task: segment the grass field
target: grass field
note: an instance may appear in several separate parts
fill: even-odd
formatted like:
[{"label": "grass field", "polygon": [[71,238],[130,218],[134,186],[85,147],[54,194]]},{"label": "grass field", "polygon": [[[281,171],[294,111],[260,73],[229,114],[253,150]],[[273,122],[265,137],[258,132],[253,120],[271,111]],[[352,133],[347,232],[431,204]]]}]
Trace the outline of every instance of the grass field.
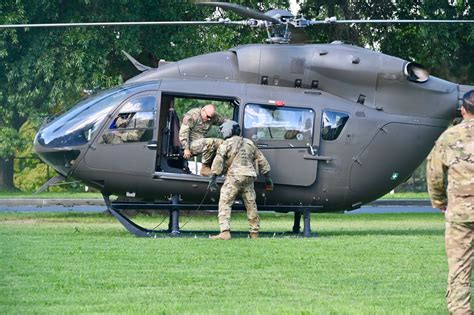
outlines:
[{"label": "grass field", "polygon": [[[230,242],[213,241],[203,237],[173,238],[137,238],[129,234],[115,219],[99,214],[59,213],[1,213],[0,218],[0,314],[52,313],[205,314],[446,314],[444,296],[447,270],[443,241],[444,220],[441,214],[372,214],[362,215],[324,214],[312,215],[313,228],[319,233],[319,238],[283,237],[269,233],[261,239],[233,238]],[[285,231],[292,227],[292,215],[263,213],[262,218],[262,231]],[[200,230],[217,229],[216,217],[203,215],[191,219],[185,229]],[[247,228],[243,214],[233,216],[233,229],[243,231]],[[141,224],[151,227],[160,221],[160,217],[138,217]]]}]

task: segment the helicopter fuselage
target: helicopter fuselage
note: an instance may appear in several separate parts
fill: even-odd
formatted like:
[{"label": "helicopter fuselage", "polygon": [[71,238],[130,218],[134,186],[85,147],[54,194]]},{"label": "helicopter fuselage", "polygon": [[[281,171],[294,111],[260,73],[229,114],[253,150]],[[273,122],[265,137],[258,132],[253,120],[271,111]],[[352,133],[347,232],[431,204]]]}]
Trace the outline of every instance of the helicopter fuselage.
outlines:
[{"label": "helicopter fuselage", "polygon": [[[461,86],[431,76],[419,65],[369,50],[344,44],[290,46],[266,45],[248,45],[221,52],[193,57],[146,71],[128,81],[125,85],[102,93],[82,102],[65,114],[42,127],[35,138],[35,148],[40,157],[65,176],[72,176],[107,193],[149,200],[165,200],[171,195],[180,195],[183,203],[200,203],[206,192],[208,179],[191,172],[175,149],[172,115],[175,100],[182,99],[228,102],[232,109],[232,118],[241,124],[243,136],[253,140],[270,162],[275,186],[273,191],[265,192],[261,177],[256,182],[257,203],[263,205],[304,205],[319,206],[322,211],[337,211],[356,208],[385,194],[404,181],[427,156],[437,138],[449,124],[456,113]],[[125,113],[134,119],[135,125],[126,130],[141,134],[131,141],[133,134],[118,130],[115,124],[119,115]],[[219,193],[208,193],[206,203],[217,203]]]}]

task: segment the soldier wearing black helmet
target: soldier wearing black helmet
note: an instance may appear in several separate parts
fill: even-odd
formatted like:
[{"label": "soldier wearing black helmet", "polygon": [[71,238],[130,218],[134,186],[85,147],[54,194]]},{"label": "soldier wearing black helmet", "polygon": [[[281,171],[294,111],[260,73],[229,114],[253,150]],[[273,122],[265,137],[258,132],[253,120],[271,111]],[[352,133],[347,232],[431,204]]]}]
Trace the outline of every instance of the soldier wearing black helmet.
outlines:
[{"label": "soldier wearing black helmet", "polygon": [[227,174],[220,193],[218,218],[220,227],[220,234],[210,237],[214,239],[227,240],[231,239],[230,228],[231,207],[239,193],[240,194],[246,207],[248,220],[250,227],[250,237],[254,239],[258,237],[260,219],[257,213],[256,198],[254,187],[254,182],[259,172],[265,175],[266,181],[266,189],[270,190],[274,188],[270,175],[270,165],[259,149],[254,144],[251,140],[240,137],[241,128],[237,122],[228,120],[219,127],[225,140],[219,147],[212,165],[209,185],[209,189],[214,192],[217,188],[216,179],[217,175]]}]

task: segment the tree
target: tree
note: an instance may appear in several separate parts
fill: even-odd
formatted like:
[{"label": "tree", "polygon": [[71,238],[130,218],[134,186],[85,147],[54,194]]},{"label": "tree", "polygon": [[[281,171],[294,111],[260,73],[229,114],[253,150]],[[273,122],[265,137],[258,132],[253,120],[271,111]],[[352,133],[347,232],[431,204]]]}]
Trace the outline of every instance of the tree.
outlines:
[{"label": "tree", "polygon": [[[23,141],[19,133],[20,128],[27,120],[56,114],[68,109],[83,94],[83,90],[102,89],[116,85],[136,73],[120,51],[127,51],[146,64],[157,66],[159,59],[178,60],[198,54],[227,49],[238,44],[260,41],[264,33],[241,27],[170,26],[134,26],[130,27],[91,27],[39,28],[0,30],[0,189],[13,189],[13,161],[17,151],[25,148],[28,141]],[[213,8],[194,5],[186,1],[167,1],[145,0],[141,1],[123,0],[113,0],[106,2],[86,0],[69,1],[65,0],[53,1],[5,0],[0,3],[0,24],[27,23],[56,23],[118,21],[202,20],[212,14]],[[288,7],[288,1],[274,1],[270,4],[252,0],[241,4],[265,10],[270,9],[270,5],[277,7]],[[237,17],[229,12],[232,18]]]}]

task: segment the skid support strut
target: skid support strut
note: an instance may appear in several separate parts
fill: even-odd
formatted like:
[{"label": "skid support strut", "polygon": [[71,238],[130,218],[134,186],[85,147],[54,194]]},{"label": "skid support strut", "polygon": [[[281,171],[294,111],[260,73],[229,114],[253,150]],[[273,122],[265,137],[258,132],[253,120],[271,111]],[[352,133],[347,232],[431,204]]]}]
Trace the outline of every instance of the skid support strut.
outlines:
[{"label": "skid support strut", "polygon": [[294,224],[292,229],[292,233],[297,234],[301,233],[300,232],[301,226],[300,227],[301,216],[301,212],[297,210],[295,210],[294,213]]},{"label": "skid support strut", "polygon": [[294,223],[293,227],[292,232],[296,234],[300,233],[301,225],[300,225],[302,213],[304,218],[303,235],[305,237],[311,237],[311,210],[308,208],[306,208],[301,211],[302,210],[295,210],[294,213]]},{"label": "skid support strut", "polygon": [[179,195],[173,195],[171,196],[171,200],[172,206],[170,212],[170,217],[168,227],[168,232],[170,232],[171,236],[176,236],[180,234],[179,225],[179,208],[174,206],[178,205],[179,201]]},{"label": "skid support strut", "polygon": [[310,237],[311,235],[311,226],[310,221],[311,217],[311,213],[309,209],[304,209],[303,215],[304,219],[304,226],[303,233],[304,237]]}]

